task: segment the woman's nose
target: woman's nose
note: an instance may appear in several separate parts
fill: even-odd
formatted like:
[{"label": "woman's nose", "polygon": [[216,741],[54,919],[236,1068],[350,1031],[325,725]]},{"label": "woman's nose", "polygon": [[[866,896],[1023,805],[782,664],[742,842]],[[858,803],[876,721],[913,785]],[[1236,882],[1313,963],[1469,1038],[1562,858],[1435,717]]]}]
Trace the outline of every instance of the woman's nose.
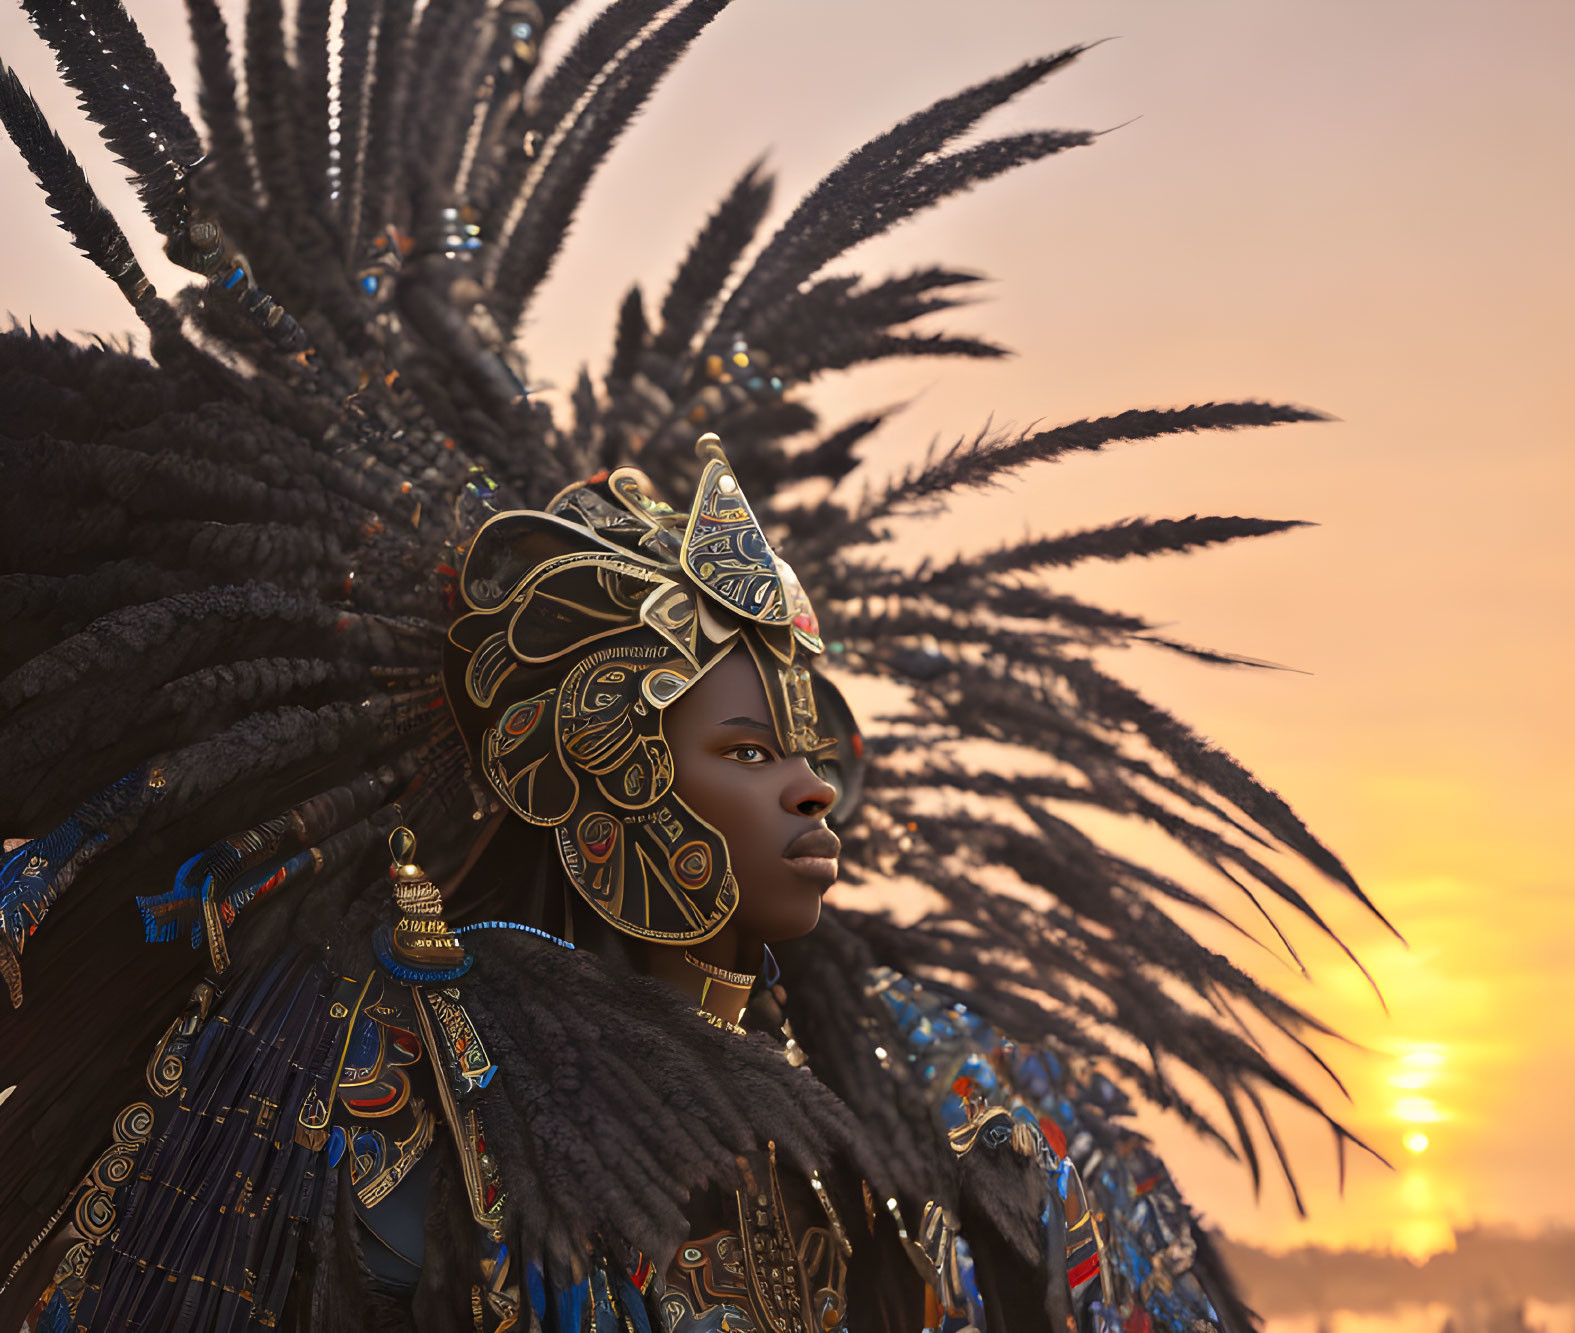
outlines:
[{"label": "woman's nose", "polygon": [[832,806],[836,797],[836,790],[815,772],[804,757],[798,755],[784,766],[788,771],[789,779],[784,785],[781,798],[783,807],[792,812],[809,817],[822,817]]}]

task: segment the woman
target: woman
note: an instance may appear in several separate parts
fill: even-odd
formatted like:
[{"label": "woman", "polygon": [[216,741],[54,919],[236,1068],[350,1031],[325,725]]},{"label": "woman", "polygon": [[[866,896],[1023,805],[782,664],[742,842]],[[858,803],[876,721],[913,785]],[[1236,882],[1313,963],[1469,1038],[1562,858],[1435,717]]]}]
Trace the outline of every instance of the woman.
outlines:
[{"label": "woman", "polygon": [[[170,255],[207,281],[172,304],[156,295],[78,166],[7,71],[0,113],[76,243],[121,287],[149,328],[153,362],[13,332],[0,344],[7,410],[6,548],[0,966],[19,1011],[6,1033],[20,1076],[0,1113],[7,1278],[0,1314],[34,1328],[940,1328],[1235,1323],[1243,1316],[1161,1166],[1111,1118],[1125,1107],[1113,1078],[1219,1134],[1160,1077],[1161,1054],[1189,1063],[1221,1097],[1247,1155],[1262,1086],[1311,1100],[1218,1015],[1244,1004],[1298,1039],[1314,1025],[1177,928],[1159,904],[1196,900],[1177,883],[1091,844],[1048,803],[1083,803],[1149,820],[1211,864],[1312,911],[1252,850],[1271,838],[1355,893],[1348,874],[1271,791],[1092,664],[1090,651],[1149,631],[1021,577],[1077,552],[1179,549],[1284,526],[1231,518],[1073,534],[907,575],[879,563],[885,517],[1040,458],[1180,430],[1305,420],[1313,413],[1250,403],[1135,414],[956,448],[854,503],[800,498],[850,475],[873,418],[799,446],[815,419],[793,391],[821,371],[901,353],[994,355],[992,344],[903,333],[967,277],[937,268],[868,285],[820,271],[846,248],[958,189],[1090,138],[1049,132],[950,147],[986,113],[1077,55],[1043,58],[921,111],[842,163],[745,264],[770,185],[751,168],[700,232],[651,324],[632,293],[607,377],[578,387],[572,428],[526,397],[512,337],[606,148],[720,4],[614,4],[529,85],[551,13],[522,0],[489,6],[348,5],[333,48],[329,5],[302,0],[291,59],[280,14],[257,5],[248,19],[244,108],[216,9],[192,4],[210,141],[204,145],[118,2],[27,7],[138,188]],[[917,925],[820,904],[837,859],[843,880],[921,882],[931,905]],[[900,721],[867,744],[820,663],[903,687]],[[1059,762],[1004,778],[964,762],[979,740]],[[206,966],[127,938],[137,905],[150,943],[188,938]],[[828,622],[772,547],[780,530]],[[666,508],[633,459],[671,495],[695,495],[687,516]],[[694,431],[715,424],[735,445],[733,465]]]}]

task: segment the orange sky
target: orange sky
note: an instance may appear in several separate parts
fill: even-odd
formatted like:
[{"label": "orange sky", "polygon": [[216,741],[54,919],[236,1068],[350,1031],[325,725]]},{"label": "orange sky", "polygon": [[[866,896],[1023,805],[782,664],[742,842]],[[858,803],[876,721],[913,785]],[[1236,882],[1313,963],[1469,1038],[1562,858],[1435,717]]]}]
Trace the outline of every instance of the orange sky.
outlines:
[{"label": "orange sky", "polygon": [[[972,550],[1011,536],[1144,514],[1247,513],[1318,520],[1322,527],[1189,558],[1074,573],[1069,589],[1167,622],[1179,637],[1287,664],[1310,674],[1227,672],[1141,652],[1113,665],[1258,770],[1337,848],[1411,942],[1405,951],[1354,910],[1328,905],[1386,991],[1389,1018],[1333,949],[1305,940],[1314,989],[1269,960],[1242,959],[1369,1048],[1336,1057],[1356,1099],[1347,1119],[1398,1165],[1394,1173],[1356,1160],[1342,1201],[1321,1130],[1287,1116],[1313,1215],[1299,1224],[1273,1181],[1255,1204],[1243,1174],[1170,1127],[1156,1126],[1170,1161],[1204,1215],[1240,1238],[1281,1246],[1312,1240],[1428,1251],[1466,1221],[1575,1223],[1575,1171],[1567,1138],[1575,1097],[1575,914],[1563,840],[1575,794],[1569,677],[1575,472],[1554,392],[1572,360],[1575,84],[1575,9],[1565,0],[1230,1],[740,0],[710,30],[609,162],[535,318],[536,382],[565,385],[583,357],[604,364],[617,300],[633,277],[659,290],[701,217],[749,159],[769,148],[786,204],[863,137],[960,84],[1077,40],[1119,37],[992,120],[987,128],[1124,126],[1091,148],[1026,169],[865,248],[857,259],[874,270],[939,260],[992,274],[985,303],[950,320],[1010,343],[1020,356],[998,365],[901,364],[823,384],[816,397],[832,421],[875,403],[915,400],[874,446],[877,470],[977,426],[1245,396],[1304,402],[1339,416],[1338,423],[1139,446],[1028,473],[1008,490],[964,499],[925,542]],[[118,294],[68,248],[11,151],[0,152],[8,214],[0,304],[46,329],[129,329]],[[32,85],[119,211],[131,208],[17,13],[0,11],[0,48]],[[130,4],[189,89],[179,7],[171,0]],[[132,239],[161,289],[177,285],[144,227]]]}]

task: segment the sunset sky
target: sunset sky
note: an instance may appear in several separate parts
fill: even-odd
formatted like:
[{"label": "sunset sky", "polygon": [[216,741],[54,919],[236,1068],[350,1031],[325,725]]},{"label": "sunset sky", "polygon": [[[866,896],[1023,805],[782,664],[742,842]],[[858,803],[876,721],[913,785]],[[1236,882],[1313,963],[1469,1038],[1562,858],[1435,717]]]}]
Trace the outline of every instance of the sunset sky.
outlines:
[{"label": "sunset sky", "polygon": [[[1014,346],[1016,358],[991,365],[908,362],[825,382],[813,395],[829,422],[884,402],[912,403],[867,449],[873,475],[973,429],[1245,396],[1311,405],[1339,418],[1327,424],[1151,443],[1027,472],[1006,491],[962,498],[942,525],[923,528],[923,550],[977,550],[1010,537],[1145,515],[1246,514],[1314,520],[1322,526],[1196,556],[1071,572],[1059,586],[1165,622],[1177,637],[1296,667],[1296,672],[1233,672],[1139,651],[1109,664],[1256,769],[1337,850],[1410,943],[1407,949],[1329,889],[1322,905],[1382,985],[1390,1013],[1334,948],[1300,936],[1312,984],[1266,956],[1234,955],[1360,1043],[1333,1056],[1355,1099],[1342,1113],[1397,1169],[1354,1158],[1342,1199],[1326,1134],[1306,1117],[1283,1117],[1312,1213],[1300,1222],[1274,1179],[1255,1202],[1244,1172],[1162,1122],[1150,1126],[1204,1217],[1237,1238],[1278,1248],[1309,1241],[1431,1252],[1470,1222],[1575,1225],[1575,896],[1568,861],[1575,717],[1567,697],[1575,639],[1575,483],[1567,403],[1575,303],[1575,7],[1566,0],[1203,0],[738,0],[704,36],[608,163],[535,316],[535,381],[550,395],[586,360],[605,365],[617,301],[632,279],[660,292],[690,236],[728,183],[762,150],[780,175],[777,217],[844,153],[910,110],[1025,58],[1078,42],[1117,37],[990,120],[985,128],[1111,128],[1095,145],[1026,169],[921,218],[855,256],[871,271],[938,261],[991,274],[980,304],[948,320]],[[133,320],[112,286],[70,250],[10,147],[0,150],[7,215],[0,306],[43,329],[129,331]],[[123,217],[131,198],[49,71],[46,51],[8,3],[0,12],[0,50],[21,72]],[[194,108],[180,7],[171,0],[130,1]],[[144,226],[132,240],[161,291],[179,285]]]}]

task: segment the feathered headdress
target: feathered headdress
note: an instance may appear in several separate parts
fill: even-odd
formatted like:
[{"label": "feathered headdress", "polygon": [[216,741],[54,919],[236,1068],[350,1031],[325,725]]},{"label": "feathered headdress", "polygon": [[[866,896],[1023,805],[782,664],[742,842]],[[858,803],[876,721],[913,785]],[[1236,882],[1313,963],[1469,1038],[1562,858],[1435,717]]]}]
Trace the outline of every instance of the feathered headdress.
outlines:
[{"label": "feathered headdress", "polygon": [[[349,0],[334,44],[329,0],[253,1],[237,68],[215,0],[188,0],[207,136],[199,134],[119,0],[24,0],[82,106],[129,172],[169,255],[199,279],[170,300],[154,292],[119,227],[13,73],[0,68],[0,114],[72,240],[123,291],[149,329],[152,361],[16,330],[0,341],[0,401],[5,401],[0,654],[0,966],[19,1014],[5,1020],[9,1067],[24,1071],[0,1128],[6,1160],[37,1164],[0,1182],[0,1252],[17,1249],[38,1225],[31,1203],[60,1196],[131,1074],[82,1053],[145,1050],[190,985],[190,953],[138,947],[138,906],[148,941],[190,938],[221,972],[254,904],[270,899],[303,913],[332,885],[360,879],[393,822],[416,828],[434,874],[460,867],[480,828],[466,749],[442,694],[442,660],[464,549],[486,502],[498,509],[540,508],[573,479],[635,462],[672,495],[694,488],[696,429],[722,432],[765,532],[790,552],[818,612],[831,674],[899,684],[908,700],[887,727],[864,738],[863,806],[844,836],[849,874],[922,879],[940,905],[900,931],[879,915],[840,913],[887,963],[974,987],[1024,1036],[1107,1057],[1131,1086],[1216,1133],[1161,1075],[1162,1055],[1192,1067],[1219,1096],[1250,1163],[1263,1088],[1311,1101],[1236,1024],[1246,1009],[1301,1043],[1322,1027],[1193,938],[1165,908],[1202,901],[1176,881],[1095,842],[1059,811],[1079,806],[1147,820],[1232,884],[1256,913],[1265,894],[1323,927],[1318,911],[1262,855],[1277,846],[1366,903],[1349,872],[1280,799],[1221,750],[1102,670],[1095,650],[1140,639],[1191,654],[1146,624],[1048,589],[1037,576],[1082,560],[1177,552],[1295,526],[1234,516],[1144,521],[1029,541],[910,573],[882,561],[887,518],[1032,465],[1120,441],[1317,419],[1305,409],[1245,401],[1130,413],[1014,435],[979,434],[848,501],[795,502],[796,482],[856,475],[880,412],[823,432],[801,392],[820,373],[899,356],[994,357],[1003,349],[983,339],[914,331],[914,322],[949,309],[973,276],[940,266],[873,280],[826,268],[852,247],[951,195],[1094,138],[1060,130],[964,139],[988,113],[1076,59],[1079,47],[1031,61],[922,109],[848,156],[759,244],[773,187],[752,165],[704,223],[653,313],[631,289],[605,377],[580,376],[567,422],[528,395],[520,329],[596,169],[648,97],[727,0],[613,0],[546,70],[536,64],[559,4]],[[952,757],[976,739],[1059,761],[1057,776],[992,774]]]}]

